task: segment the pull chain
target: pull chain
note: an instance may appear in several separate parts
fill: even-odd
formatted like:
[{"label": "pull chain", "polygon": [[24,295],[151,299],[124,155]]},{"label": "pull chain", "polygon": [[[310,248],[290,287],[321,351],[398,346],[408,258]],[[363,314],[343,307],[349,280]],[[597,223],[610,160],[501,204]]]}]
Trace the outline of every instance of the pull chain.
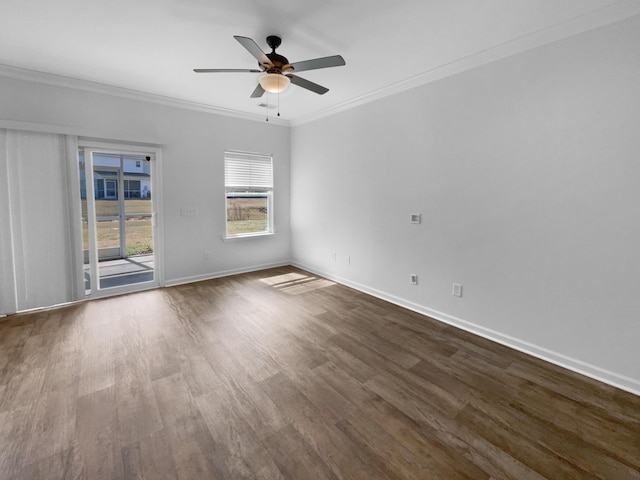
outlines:
[{"label": "pull chain", "polygon": [[[267,97],[267,100],[265,105],[266,113],[266,122],[269,122],[269,100],[270,96],[268,92],[266,93]],[[280,117],[280,88],[278,88],[277,95],[277,116]],[[278,87],[280,84],[280,78],[278,78]]]},{"label": "pull chain", "polygon": [[[278,89],[277,100],[277,116],[280,117],[280,88]],[[278,77],[278,84],[280,84],[280,77]]]}]

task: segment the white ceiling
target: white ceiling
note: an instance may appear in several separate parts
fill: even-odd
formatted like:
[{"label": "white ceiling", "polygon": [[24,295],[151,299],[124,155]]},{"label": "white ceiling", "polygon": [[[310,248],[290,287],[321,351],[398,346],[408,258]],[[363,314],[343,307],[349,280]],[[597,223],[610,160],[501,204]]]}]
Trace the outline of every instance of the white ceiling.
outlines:
[{"label": "white ceiling", "polygon": [[[266,35],[277,34],[284,40],[278,51],[292,62],[341,53],[347,66],[300,73],[302,77],[331,88],[323,97],[292,85],[279,99],[282,119],[301,122],[371,98],[481,63],[639,13],[637,0],[354,0],[269,0],[0,0],[0,64],[113,86],[207,106],[263,117],[266,109],[257,106],[262,100],[248,98],[256,85],[258,73],[195,74],[192,68],[256,68],[257,62],[232,36],[239,35],[251,37],[267,52]],[[276,103],[276,96],[271,94],[270,103]]]}]

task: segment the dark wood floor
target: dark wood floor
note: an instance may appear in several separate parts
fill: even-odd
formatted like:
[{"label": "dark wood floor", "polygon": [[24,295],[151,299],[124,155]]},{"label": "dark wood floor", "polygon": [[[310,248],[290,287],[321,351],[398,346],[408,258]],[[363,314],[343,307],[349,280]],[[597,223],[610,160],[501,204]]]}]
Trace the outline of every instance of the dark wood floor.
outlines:
[{"label": "dark wood floor", "polygon": [[634,396],[293,268],[283,268],[74,305],[68,308],[11,317],[0,324],[0,478],[5,479],[281,479],[309,480],[342,479],[640,479],[640,397]]}]

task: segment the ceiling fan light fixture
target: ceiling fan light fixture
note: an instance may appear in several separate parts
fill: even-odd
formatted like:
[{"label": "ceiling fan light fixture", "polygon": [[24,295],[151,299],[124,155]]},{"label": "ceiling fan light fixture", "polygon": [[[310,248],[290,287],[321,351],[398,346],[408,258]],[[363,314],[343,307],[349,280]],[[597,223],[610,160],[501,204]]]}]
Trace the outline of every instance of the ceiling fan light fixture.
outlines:
[{"label": "ceiling fan light fixture", "polygon": [[266,92],[273,93],[280,93],[286,90],[290,83],[290,79],[286,76],[281,74],[275,73],[266,73],[258,79],[259,83]]}]

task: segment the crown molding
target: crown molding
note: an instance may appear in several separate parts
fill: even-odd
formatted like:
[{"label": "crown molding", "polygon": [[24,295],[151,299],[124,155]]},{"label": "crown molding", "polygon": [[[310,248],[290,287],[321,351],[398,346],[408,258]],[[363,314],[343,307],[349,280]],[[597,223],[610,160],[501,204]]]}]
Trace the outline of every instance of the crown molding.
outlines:
[{"label": "crown molding", "polygon": [[[298,126],[336,114],[349,109],[424,85],[520,53],[591,30],[635,16],[640,14],[640,2],[636,0],[617,0],[609,5],[544,29],[524,35],[505,43],[493,46],[410,78],[315,112],[288,120],[272,116],[268,123],[281,126]],[[140,91],[132,89],[38,71],[0,64],[0,76],[54,86],[63,87],[177,108],[258,122],[265,123],[265,116]]]},{"label": "crown molding", "polygon": [[[31,122],[27,122],[0,118],[0,128],[5,129],[18,130],[43,133],[69,135],[73,135],[85,139],[97,139],[97,141],[105,141],[98,138],[94,130],[86,129],[76,126]],[[159,138],[143,137],[136,135],[133,137],[125,137],[116,139],[118,142],[133,145],[162,146],[163,142]]]},{"label": "crown molding", "polygon": [[[19,80],[72,89],[150,103],[165,106],[212,114],[265,123],[264,115],[258,115],[220,107],[154,94],[112,85],[33,70],[13,66],[0,63],[0,76]],[[289,126],[289,120],[277,118],[269,118],[269,123],[284,126]]]},{"label": "crown molding", "polygon": [[365,104],[433,82],[493,62],[567,38],[635,16],[640,14],[640,2],[636,0],[619,0],[607,6],[541,30],[521,36],[505,43],[493,46],[447,64],[436,67],[431,70],[397,83],[382,88],[322,110],[290,120],[290,126],[297,126],[312,122],[338,113]]}]

